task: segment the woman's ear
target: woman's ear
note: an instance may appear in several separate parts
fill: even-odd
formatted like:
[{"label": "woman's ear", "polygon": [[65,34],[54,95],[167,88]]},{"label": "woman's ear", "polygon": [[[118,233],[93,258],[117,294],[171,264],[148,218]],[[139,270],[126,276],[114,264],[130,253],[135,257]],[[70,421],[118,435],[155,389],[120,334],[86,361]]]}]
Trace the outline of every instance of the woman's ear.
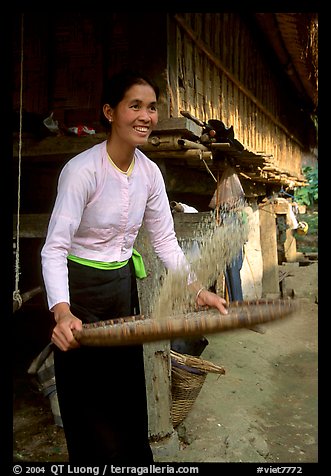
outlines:
[{"label": "woman's ear", "polygon": [[113,109],[111,108],[109,104],[104,104],[103,109],[104,116],[105,116],[108,121],[108,122],[112,122],[113,114]]}]

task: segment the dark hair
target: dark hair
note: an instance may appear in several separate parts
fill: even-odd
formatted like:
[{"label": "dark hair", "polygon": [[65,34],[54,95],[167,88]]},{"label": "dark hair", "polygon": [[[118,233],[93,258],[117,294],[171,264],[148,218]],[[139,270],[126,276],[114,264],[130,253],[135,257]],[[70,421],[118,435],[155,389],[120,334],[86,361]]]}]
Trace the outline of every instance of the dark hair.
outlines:
[{"label": "dark hair", "polygon": [[114,109],[124,97],[126,92],[133,86],[139,84],[141,85],[146,84],[152,87],[158,101],[159,95],[159,89],[157,85],[153,83],[153,81],[145,75],[137,71],[126,69],[115,74],[105,81],[101,101],[101,110],[100,121],[105,127],[109,129],[110,125],[106,119],[102,111],[103,104],[108,104]]}]

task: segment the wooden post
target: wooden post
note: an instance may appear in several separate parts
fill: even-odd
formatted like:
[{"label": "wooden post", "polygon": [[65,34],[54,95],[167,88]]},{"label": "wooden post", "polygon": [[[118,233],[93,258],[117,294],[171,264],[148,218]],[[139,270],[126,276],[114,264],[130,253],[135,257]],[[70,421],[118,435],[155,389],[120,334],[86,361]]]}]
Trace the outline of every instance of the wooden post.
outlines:
[{"label": "wooden post", "polygon": [[249,226],[249,230],[248,239],[244,246],[244,257],[242,267],[240,273],[242,285],[243,300],[258,299],[262,297],[262,276],[263,272],[262,255],[260,237],[259,210],[255,199],[251,199],[249,205],[244,208],[248,218]]},{"label": "wooden post", "polygon": [[[153,453],[156,458],[164,456],[170,457],[179,451],[179,441],[177,432],[173,428],[171,413],[172,404],[171,383],[170,341],[164,341],[144,344],[144,352],[145,374],[148,410],[150,443]],[[158,283],[164,271],[162,263],[156,256],[150,244],[146,231],[143,226],[139,232],[135,245],[138,252],[142,254],[147,274],[147,278],[138,281],[138,288],[141,314],[148,315],[153,299],[153,294],[158,287]],[[203,213],[179,213],[174,215],[174,223],[177,236],[181,243],[192,238],[199,221],[209,212]]]},{"label": "wooden post", "polygon": [[[162,341],[144,344],[144,357],[146,388],[148,409],[149,429],[149,436],[151,448],[156,459],[163,456],[173,456],[179,449],[179,442],[177,433],[173,427],[171,415],[172,398],[171,395],[171,372],[170,345],[169,341]],[[139,233],[134,247],[142,254],[146,270],[148,276],[142,280],[138,280],[138,288],[141,314],[148,315],[153,298],[153,294],[157,286],[157,281],[161,278],[164,268],[162,264],[155,254],[151,246],[145,229],[142,227]]]},{"label": "wooden post", "polygon": [[263,265],[262,288],[262,295],[265,296],[272,294],[276,294],[279,296],[280,292],[278,270],[277,238],[277,231],[276,218],[272,204],[269,201],[259,204],[260,234],[260,239]]},{"label": "wooden post", "polygon": [[278,261],[280,265],[282,261],[288,262],[296,262],[297,258],[296,240],[293,234],[292,226],[291,211],[291,203],[284,199],[278,199],[276,203],[275,202],[273,206],[275,212],[277,216],[278,234],[278,251],[279,257]]}]

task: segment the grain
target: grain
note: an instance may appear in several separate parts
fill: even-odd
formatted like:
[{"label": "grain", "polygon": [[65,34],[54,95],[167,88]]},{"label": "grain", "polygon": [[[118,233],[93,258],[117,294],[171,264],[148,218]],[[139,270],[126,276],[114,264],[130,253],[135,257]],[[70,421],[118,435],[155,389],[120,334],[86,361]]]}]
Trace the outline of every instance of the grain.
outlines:
[{"label": "grain", "polygon": [[[242,212],[235,207],[225,206],[220,208],[217,213],[213,211],[202,220],[190,240],[186,242],[184,251],[190,264],[191,272],[202,285],[208,289],[215,283],[218,278],[238,255],[247,239],[249,225]],[[190,312],[195,309],[195,294],[187,287],[188,277],[187,271],[182,270],[164,272],[161,280],[155,284],[155,293],[151,303],[150,316],[156,318],[165,318]]]}]

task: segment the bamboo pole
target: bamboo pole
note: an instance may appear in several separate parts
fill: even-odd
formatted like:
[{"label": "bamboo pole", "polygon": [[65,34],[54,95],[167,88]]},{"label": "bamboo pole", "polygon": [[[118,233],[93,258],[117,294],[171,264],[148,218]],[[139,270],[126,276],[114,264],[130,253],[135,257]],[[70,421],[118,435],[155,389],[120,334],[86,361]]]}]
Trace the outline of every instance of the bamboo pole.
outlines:
[{"label": "bamboo pole", "polygon": [[38,287],[32,289],[22,294],[21,299],[20,301],[13,299],[13,313],[20,309],[23,303],[24,303],[31,299],[38,294],[42,292],[42,286],[38,286]]},{"label": "bamboo pole", "polygon": [[162,158],[171,159],[182,159],[186,160],[187,159],[194,160],[199,162],[206,159],[208,160],[212,159],[212,152],[208,151],[204,151],[199,149],[188,149],[184,150],[176,150],[148,152],[148,157],[151,159],[164,159]]}]

